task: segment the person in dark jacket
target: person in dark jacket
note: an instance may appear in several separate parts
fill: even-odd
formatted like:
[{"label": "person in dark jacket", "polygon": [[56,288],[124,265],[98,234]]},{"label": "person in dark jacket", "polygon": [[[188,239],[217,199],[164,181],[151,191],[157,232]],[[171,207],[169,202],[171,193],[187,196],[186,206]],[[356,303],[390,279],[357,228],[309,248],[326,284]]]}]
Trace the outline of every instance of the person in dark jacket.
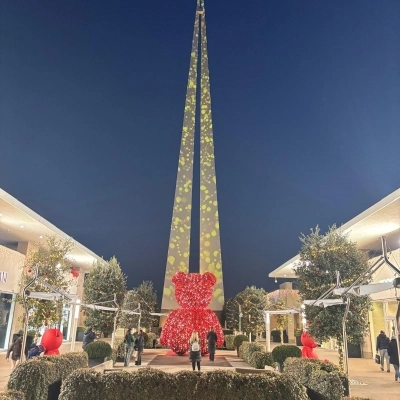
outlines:
[{"label": "person in dark jacket", "polygon": [[386,358],[387,368],[387,372],[390,372],[390,365],[389,361],[388,348],[390,340],[389,339],[386,335],[384,331],[380,331],[380,333],[377,338],[376,350],[377,354],[379,350],[380,358],[381,369],[383,372],[384,368],[384,361]]},{"label": "person in dark jacket", "polygon": [[216,332],[215,332],[213,327],[211,327],[210,330],[207,335],[207,339],[209,356],[210,361],[214,361],[215,354],[216,350],[217,336]]},{"label": "person in dark jacket", "polygon": [[11,358],[11,369],[12,371],[17,364],[21,361],[21,357],[23,341],[23,335],[22,335],[16,339],[11,345],[8,350],[6,356],[6,360],[9,361],[10,357],[10,353],[12,353]]},{"label": "person in dark jacket", "polygon": [[124,365],[125,367],[129,367],[130,361],[131,360],[134,349],[134,344],[135,340],[131,332],[131,328],[129,328],[124,338],[125,355],[124,360]]},{"label": "person in dark jacket", "polygon": [[399,366],[399,358],[397,342],[395,337],[392,337],[387,349],[390,361],[390,364],[392,364],[394,368],[395,372],[395,382],[396,380],[397,382],[400,377]]},{"label": "person in dark jacket", "polygon": [[83,340],[82,347],[84,350],[87,346],[87,345],[91,343],[95,340],[96,336],[95,332],[93,332],[92,327],[89,327],[85,332],[84,330],[84,335]]},{"label": "person in dark jacket", "polygon": [[142,330],[139,330],[138,336],[136,337],[135,342],[135,347],[134,347],[137,352],[135,365],[141,365],[141,355],[143,351],[144,347],[144,338]]}]

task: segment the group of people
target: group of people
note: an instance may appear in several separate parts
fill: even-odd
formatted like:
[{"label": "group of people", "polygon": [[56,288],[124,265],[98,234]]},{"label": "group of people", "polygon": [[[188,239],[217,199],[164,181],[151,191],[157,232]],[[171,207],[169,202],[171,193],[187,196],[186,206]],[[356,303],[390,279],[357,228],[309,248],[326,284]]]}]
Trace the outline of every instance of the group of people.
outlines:
[{"label": "group of people", "polygon": [[142,330],[139,330],[138,334],[135,339],[132,333],[132,329],[128,329],[125,335],[124,340],[125,351],[124,360],[124,366],[128,368],[133,355],[135,359],[135,365],[141,365],[141,357],[144,347],[144,338]]},{"label": "group of people", "polygon": [[[193,331],[189,341],[190,348],[189,351],[189,359],[192,365],[193,372],[196,368],[196,364],[198,371],[200,371],[201,357],[201,350],[200,339],[197,331]],[[212,326],[207,335],[207,342],[209,358],[210,361],[214,361],[215,354],[216,350],[216,345],[218,337]]]},{"label": "group of people", "polygon": [[384,331],[380,331],[380,333],[377,338],[376,349],[377,356],[379,351],[380,367],[383,372],[384,370],[384,364],[386,359],[387,372],[390,372],[390,365],[392,364],[395,371],[395,381],[399,381],[400,376],[399,367],[399,358],[397,341],[395,336],[392,337],[391,340],[386,335]]}]

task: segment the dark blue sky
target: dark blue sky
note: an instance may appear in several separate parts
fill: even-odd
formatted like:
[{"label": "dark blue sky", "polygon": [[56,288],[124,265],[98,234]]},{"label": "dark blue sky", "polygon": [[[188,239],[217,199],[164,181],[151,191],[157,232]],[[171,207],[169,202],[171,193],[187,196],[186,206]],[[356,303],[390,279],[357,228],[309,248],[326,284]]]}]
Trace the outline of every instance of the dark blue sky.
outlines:
[{"label": "dark blue sky", "polygon": [[[297,253],[300,245],[299,234],[318,224],[324,229],[334,223],[344,223],[400,186],[400,2],[396,0],[283,1],[279,0],[218,1],[206,2],[224,277],[227,297],[249,285],[275,287],[267,273]],[[32,1],[6,0],[1,2],[0,136],[1,140],[0,186],[11,194],[95,252],[106,257],[117,256],[132,286],[152,279],[160,293],[163,283],[174,191],[195,7],[195,0],[178,1]]]}]

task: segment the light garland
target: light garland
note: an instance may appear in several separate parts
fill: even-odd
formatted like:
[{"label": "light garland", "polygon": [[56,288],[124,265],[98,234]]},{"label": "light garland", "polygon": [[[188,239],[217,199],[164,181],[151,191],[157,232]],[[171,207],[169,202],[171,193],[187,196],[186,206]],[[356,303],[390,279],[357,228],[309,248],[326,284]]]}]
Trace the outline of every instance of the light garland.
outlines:
[{"label": "light garland", "polygon": [[197,331],[200,339],[201,351],[203,354],[208,352],[207,345],[207,334],[213,326],[218,338],[216,346],[221,346],[224,341],[223,331],[218,319],[214,312],[206,307],[210,304],[216,279],[212,273],[207,272],[203,275],[196,273],[186,274],[182,272],[178,272],[173,276],[172,281],[175,286],[175,296],[178,303],[182,308],[174,310],[168,317],[163,327],[160,339],[161,344],[170,347],[176,354],[183,355],[189,350],[189,340],[193,331]]}]

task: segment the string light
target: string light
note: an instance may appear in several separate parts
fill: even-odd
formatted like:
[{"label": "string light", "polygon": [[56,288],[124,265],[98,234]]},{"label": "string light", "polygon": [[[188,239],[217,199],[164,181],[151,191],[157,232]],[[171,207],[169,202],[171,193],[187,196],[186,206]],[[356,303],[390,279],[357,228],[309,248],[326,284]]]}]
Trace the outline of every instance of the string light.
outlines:
[{"label": "string light", "polygon": [[207,353],[207,334],[212,326],[217,334],[217,346],[221,346],[224,341],[223,331],[218,319],[214,312],[206,307],[211,303],[213,292],[213,287],[216,282],[215,276],[211,273],[207,272],[203,275],[196,273],[192,273],[186,274],[182,272],[178,272],[173,276],[172,281],[175,286],[175,296],[177,301],[181,308],[175,310],[170,313],[163,327],[160,339],[162,345],[169,346],[171,350],[180,355],[185,354],[189,349],[189,340],[193,331],[197,331],[200,339],[201,353]]}]

